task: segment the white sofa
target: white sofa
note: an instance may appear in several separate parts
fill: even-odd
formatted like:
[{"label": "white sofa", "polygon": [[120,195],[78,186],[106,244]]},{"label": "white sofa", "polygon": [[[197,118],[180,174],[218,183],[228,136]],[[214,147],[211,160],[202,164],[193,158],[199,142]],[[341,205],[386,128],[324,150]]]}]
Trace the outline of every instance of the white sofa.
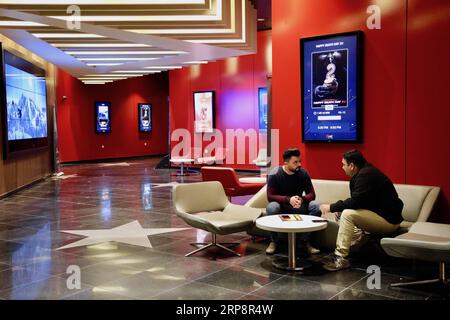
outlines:
[{"label": "white sofa", "polygon": [[[413,223],[427,221],[440,192],[440,188],[432,186],[424,186],[400,184],[394,184],[395,188],[404,204],[402,214],[404,221],[402,222],[398,233],[403,233],[407,232]],[[316,200],[320,203],[333,203],[339,200],[344,200],[350,197],[349,181],[323,180],[314,179],[312,180],[316,194]],[[335,246],[338,228],[338,224],[334,218],[334,213],[326,217],[329,221],[327,229],[312,233],[311,242],[317,247],[333,250]],[[244,205],[255,208],[265,209],[268,203],[267,196],[266,185]],[[258,235],[269,236],[266,232],[255,227],[248,233],[252,235]]]}]

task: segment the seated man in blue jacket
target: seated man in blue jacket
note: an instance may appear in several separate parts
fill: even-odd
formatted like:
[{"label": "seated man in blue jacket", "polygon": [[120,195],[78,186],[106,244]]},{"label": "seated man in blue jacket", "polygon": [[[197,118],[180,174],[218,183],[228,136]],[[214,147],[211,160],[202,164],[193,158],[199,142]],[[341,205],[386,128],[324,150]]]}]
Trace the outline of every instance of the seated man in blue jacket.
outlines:
[{"label": "seated man in blue jacket", "polygon": [[[292,149],[287,149],[283,154],[284,165],[274,169],[270,174],[268,178],[267,189],[267,194],[269,203],[266,209],[266,215],[285,214],[298,214],[320,216],[321,214],[319,203],[314,202],[316,195],[310,177],[305,169],[301,168],[301,157],[299,149],[294,148]],[[305,233],[300,236],[302,247],[307,250],[309,254],[314,254],[320,251],[314,248],[309,245],[309,234]],[[271,242],[266,250],[266,254],[272,254],[276,251],[279,238],[277,233],[271,233]]]},{"label": "seated man in blue jacket", "polygon": [[393,184],[389,178],[379,170],[367,162],[363,155],[357,150],[352,150],[345,153],[342,160],[342,168],[347,175],[351,177],[350,184],[350,191],[351,197],[343,201],[339,201],[333,204],[324,204],[319,207],[323,214],[330,212],[334,212],[337,220],[340,219],[339,228],[336,245],[336,249],[330,262],[324,265],[324,268],[329,271],[334,271],[349,268],[350,264],[347,258],[349,252],[353,234],[355,227],[367,232],[380,235],[393,233],[399,226],[403,219],[401,214],[403,207],[403,203],[399,197]]}]

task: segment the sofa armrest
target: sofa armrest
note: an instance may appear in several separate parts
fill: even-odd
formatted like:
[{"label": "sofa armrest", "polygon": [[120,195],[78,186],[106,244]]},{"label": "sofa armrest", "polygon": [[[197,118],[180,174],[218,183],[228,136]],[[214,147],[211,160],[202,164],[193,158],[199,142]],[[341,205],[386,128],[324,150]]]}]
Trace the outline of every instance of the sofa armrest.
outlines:
[{"label": "sofa armrest", "polygon": [[245,203],[245,206],[255,208],[265,209],[266,208],[268,204],[267,195],[267,185],[263,187],[253,196]]},{"label": "sofa armrest", "polygon": [[416,222],[424,222],[428,221],[429,218],[440,192],[440,188],[438,187],[433,187],[428,193],[423,203],[418,217]]}]

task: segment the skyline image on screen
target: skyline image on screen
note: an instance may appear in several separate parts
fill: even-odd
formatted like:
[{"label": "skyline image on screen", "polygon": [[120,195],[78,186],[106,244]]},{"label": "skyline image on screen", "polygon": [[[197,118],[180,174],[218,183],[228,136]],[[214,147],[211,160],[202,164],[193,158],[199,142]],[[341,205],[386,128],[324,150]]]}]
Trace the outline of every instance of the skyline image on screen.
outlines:
[{"label": "skyline image on screen", "polygon": [[47,137],[47,118],[46,95],[45,78],[36,76],[5,63],[5,73],[6,95],[7,111],[8,141],[41,138]]}]

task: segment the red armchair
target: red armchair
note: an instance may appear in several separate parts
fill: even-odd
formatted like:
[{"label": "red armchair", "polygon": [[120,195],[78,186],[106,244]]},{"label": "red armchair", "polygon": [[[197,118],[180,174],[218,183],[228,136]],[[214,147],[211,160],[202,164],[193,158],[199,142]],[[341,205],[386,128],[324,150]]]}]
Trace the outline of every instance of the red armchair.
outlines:
[{"label": "red armchair", "polygon": [[234,169],[226,167],[214,167],[206,166],[201,168],[202,177],[203,181],[218,181],[222,184],[226,194],[229,197],[252,195],[258,192],[266,183],[249,184],[245,183],[240,183],[235,173]]}]

